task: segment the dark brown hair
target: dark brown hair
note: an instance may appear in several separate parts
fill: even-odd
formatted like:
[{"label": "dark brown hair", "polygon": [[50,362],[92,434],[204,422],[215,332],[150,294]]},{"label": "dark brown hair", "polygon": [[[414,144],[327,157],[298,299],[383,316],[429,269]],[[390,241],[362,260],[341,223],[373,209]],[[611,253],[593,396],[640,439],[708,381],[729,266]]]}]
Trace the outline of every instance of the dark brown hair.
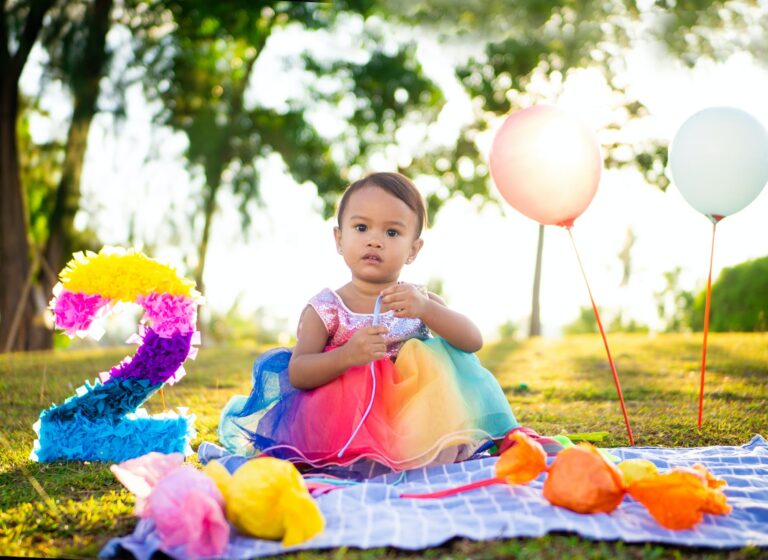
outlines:
[{"label": "dark brown hair", "polygon": [[418,190],[411,180],[399,173],[391,172],[379,172],[370,174],[354,182],[347,187],[340,200],[338,206],[337,218],[339,227],[341,226],[342,217],[349,199],[354,192],[369,186],[380,188],[404,202],[417,215],[417,229],[416,238],[420,237],[423,227],[427,226],[427,211],[422,197]]}]

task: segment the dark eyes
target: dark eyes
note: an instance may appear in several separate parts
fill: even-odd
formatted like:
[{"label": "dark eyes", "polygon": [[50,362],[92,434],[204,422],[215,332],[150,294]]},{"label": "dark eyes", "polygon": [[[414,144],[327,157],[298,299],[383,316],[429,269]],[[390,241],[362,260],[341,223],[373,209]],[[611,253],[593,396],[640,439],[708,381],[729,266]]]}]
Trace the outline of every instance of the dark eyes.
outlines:
[{"label": "dark eyes", "polygon": [[[368,226],[364,224],[356,224],[353,228],[357,231],[362,233],[368,231]],[[389,229],[386,231],[386,235],[391,238],[395,238],[401,234],[395,229]]]}]

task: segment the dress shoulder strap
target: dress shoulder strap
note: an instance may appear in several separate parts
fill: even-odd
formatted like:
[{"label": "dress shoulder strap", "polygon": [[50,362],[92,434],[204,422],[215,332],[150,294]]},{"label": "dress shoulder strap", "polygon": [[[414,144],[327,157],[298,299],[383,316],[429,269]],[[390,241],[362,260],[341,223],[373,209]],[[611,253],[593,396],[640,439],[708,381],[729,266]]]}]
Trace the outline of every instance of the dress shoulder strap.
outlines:
[{"label": "dress shoulder strap", "polygon": [[331,338],[338,328],[339,322],[339,301],[335,294],[328,288],[325,288],[310,299],[308,303],[317,313],[325,326],[329,336]]}]

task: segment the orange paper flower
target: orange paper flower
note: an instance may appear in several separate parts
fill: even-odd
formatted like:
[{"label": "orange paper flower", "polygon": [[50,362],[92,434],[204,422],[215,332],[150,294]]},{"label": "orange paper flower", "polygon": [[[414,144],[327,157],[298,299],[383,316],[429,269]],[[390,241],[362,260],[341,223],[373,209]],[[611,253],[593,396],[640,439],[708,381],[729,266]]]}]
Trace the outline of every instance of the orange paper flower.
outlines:
[{"label": "orange paper flower", "polygon": [[507,437],[515,444],[502,453],[495,466],[496,477],[509,484],[526,484],[537,478],[541,473],[547,470],[546,459],[546,453],[540,444],[524,434],[519,432],[514,432]]},{"label": "orange paper flower", "polygon": [[548,476],[543,486],[544,497],[551,503],[579,513],[605,513],[613,511],[622,501],[625,490],[621,472],[604,458],[595,447],[589,444],[581,444],[578,446],[567,448],[560,452],[550,468]]},{"label": "orange paper flower", "polygon": [[655,465],[649,461],[636,459],[624,461],[621,470],[604,458],[597,448],[587,443],[564,449],[557,456],[550,467],[546,467],[546,454],[540,444],[521,432],[512,432],[505,441],[513,443],[501,455],[495,466],[495,477],[474,482],[461,486],[424,494],[401,494],[402,498],[437,499],[495,484],[527,484],[545,471],[549,473],[543,485],[543,495],[551,504],[569,509],[578,513],[608,513],[616,509],[627,492],[646,507],[659,524],[673,530],[688,529],[700,521],[704,513],[724,515],[732,511],[720,489],[726,482],[715,477],[701,464],[688,468],[675,468],[665,474],[659,474]]},{"label": "orange paper flower", "polygon": [[716,478],[700,464],[691,469],[674,469],[669,472],[633,482],[628,489],[628,493],[645,506],[657,522],[668,529],[679,530],[691,528],[701,520],[704,512],[721,515],[730,513],[731,507],[727,504],[725,495],[718,489],[725,482]]}]

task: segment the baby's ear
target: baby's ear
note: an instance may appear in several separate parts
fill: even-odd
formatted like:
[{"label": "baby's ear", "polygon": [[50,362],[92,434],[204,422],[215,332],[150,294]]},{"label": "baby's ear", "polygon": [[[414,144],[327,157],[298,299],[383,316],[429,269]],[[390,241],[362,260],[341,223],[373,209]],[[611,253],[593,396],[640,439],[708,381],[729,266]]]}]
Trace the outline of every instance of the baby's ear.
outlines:
[{"label": "baby's ear", "polygon": [[341,240],[341,229],[337,226],[333,227],[333,231],[336,247],[338,252],[341,253],[341,248],[340,244]]},{"label": "baby's ear", "polygon": [[420,251],[424,242],[422,238],[417,238],[412,244],[411,248],[407,262],[409,263],[413,262]]}]

